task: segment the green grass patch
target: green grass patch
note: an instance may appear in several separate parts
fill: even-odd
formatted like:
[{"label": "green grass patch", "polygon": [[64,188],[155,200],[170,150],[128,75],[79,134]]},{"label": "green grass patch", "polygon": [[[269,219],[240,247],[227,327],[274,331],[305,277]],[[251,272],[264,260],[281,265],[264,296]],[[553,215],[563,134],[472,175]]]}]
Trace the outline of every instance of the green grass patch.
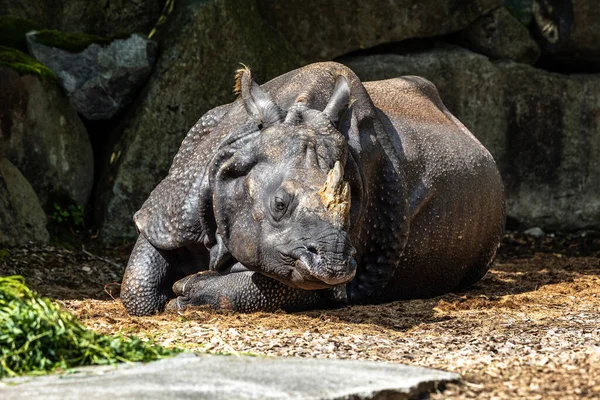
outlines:
[{"label": "green grass patch", "polygon": [[41,374],[59,369],[63,370],[86,365],[104,365],[122,362],[147,362],[179,353],[179,349],[168,349],[136,338],[119,335],[111,336],[99,334],[89,330],[78,321],[76,317],[45,298],[40,297],[26,286],[22,277],[18,276],[0,277],[0,378],[29,374]]},{"label": "green grass patch", "polygon": [[4,46],[0,46],[0,67],[5,67],[13,69],[21,75],[31,74],[36,75],[44,79],[52,80],[56,79],[55,74],[47,67],[28,55],[16,49]]}]

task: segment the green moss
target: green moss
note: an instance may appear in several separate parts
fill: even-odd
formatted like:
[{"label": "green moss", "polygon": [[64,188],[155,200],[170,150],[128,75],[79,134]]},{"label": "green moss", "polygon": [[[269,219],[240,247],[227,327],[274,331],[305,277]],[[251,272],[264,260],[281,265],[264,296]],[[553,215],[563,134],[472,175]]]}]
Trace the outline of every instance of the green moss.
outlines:
[{"label": "green moss", "polygon": [[16,49],[3,46],[0,46],[0,67],[5,67],[13,69],[21,75],[31,74],[32,75],[36,75],[44,79],[54,80],[56,78],[53,72],[48,68],[33,58]]},{"label": "green moss", "polygon": [[135,337],[101,335],[86,328],[71,314],[45,298],[40,297],[25,286],[23,278],[18,276],[0,277],[0,378],[30,373],[43,373],[59,369],[63,370],[85,365],[98,365],[137,361],[146,362],[178,353],[178,349],[167,349],[149,342],[145,342]]},{"label": "green moss", "polygon": [[81,52],[94,43],[102,45],[108,45],[112,41],[116,39],[124,38],[128,35],[120,35],[112,37],[103,37],[81,33],[76,33],[62,32],[54,30],[41,30],[36,33],[35,38],[40,44],[65,50],[75,53]]},{"label": "green moss", "polygon": [[38,29],[36,24],[28,20],[11,16],[0,16],[0,45],[15,48],[23,51],[27,51],[27,45],[25,35],[29,31]]}]

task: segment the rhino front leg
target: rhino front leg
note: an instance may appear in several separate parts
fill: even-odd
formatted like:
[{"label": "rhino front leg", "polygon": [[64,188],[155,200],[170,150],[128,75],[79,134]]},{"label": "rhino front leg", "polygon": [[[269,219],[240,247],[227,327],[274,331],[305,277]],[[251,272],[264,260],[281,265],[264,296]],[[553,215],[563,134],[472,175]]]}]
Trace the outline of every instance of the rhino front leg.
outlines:
[{"label": "rhino front leg", "polygon": [[172,296],[169,278],[170,273],[169,268],[169,264],[162,254],[153,246],[149,242],[142,234],[140,234],[128,262],[122,282],[120,298],[126,309],[129,314],[137,316],[148,315],[154,314],[163,310],[168,298]]},{"label": "rhino front leg", "polygon": [[259,273],[247,270],[224,275],[211,271],[203,271],[186,277],[173,284],[173,290],[178,297],[170,301],[166,309],[181,309],[191,306],[208,305],[217,309],[226,309],[245,312],[265,311],[269,312],[281,309],[287,311],[298,311],[318,308],[331,307],[334,303],[328,290],[320,290],[308,291],[290,287]]}]

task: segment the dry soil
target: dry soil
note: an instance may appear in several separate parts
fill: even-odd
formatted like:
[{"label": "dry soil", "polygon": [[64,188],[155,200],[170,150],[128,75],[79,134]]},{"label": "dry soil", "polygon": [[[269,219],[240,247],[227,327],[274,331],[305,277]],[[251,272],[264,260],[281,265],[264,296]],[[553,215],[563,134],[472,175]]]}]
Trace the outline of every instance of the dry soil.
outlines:
[{"label": "dry soil", "polygon": [[196,351],[257,354],[269,356],[286,356],[377,360],[439,368],[460,373],[464,379],[461,384],[446,387],[444,391],[431,396],[436,399],[559,399],[600,398],[600,234],[592,232],[575,235],[557,235],[536,239],[517,233],[507,234],[494,265],[482,281],[467,291],[424,300],[405,301],[373,306],[357,306],[292,314],[280,313],[239,314],[202,308],[140,318],[128,316],[117,299],[118,285],[127,256],[127,248],[91,252],[86,250],[70,251],[53,247],[10,249],[0,254],[0,274],[23,274],[30,285],[42,294],[56,299],[92,329],[106,333],[122,332],[156,340],[166,346],[177,346]]}]

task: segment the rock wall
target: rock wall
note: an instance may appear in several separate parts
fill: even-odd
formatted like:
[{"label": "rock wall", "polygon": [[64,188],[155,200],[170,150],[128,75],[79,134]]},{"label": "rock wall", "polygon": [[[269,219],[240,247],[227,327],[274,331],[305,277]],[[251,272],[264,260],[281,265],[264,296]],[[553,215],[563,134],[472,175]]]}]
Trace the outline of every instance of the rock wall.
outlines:
[{"label": "rock wall", "polygon": [[308,61],[319,61],[332,59],[350,52],[375,46],[384,43],[395,42],[407,39],[437,36],[459,31],[483,15],[503,5],[504,0],[477,0],[473,1],[455,0],[405,0],[387,1],[339,0],[320,0],[308,2],[301,0],[289,0],[285,2],[274,0],[258,0],[260,12],[263,18],[279,30],[294,49]]},{"label": "rock wall", "polygon": [[565,75],[547,72],[527,65],[509,61],[493,61],[486,57],[458,47],[444,47],[411,55],[374,55],[341,59],[363,80],[382,80],[404,75],[420,75],[432,81],[437,87],[445,104],[480,140],[490,151],[498,164],[505,183],[508,215],[529,226],[571,230],[597,227],[600,220],[600,94],[600,75]]},{"label": "rock wall", "polygon": [[165,2],[164,0],[38,0],[0,0],[0,15],[6,14],[32,21],[37,25],[49,29],[56,29],[68,32],[82,32],[104,36],[108,36],[138,32],[142,32],[148,34],[158,19]]},{"label": "rock wall", "polygon": [[[339,57],[365,80],[383,79],[408,74],[422,75],[436,83],[446,104],[489,148],[499,164],[505,181],[509,216],[523,224],[553,230],[600,229],[600,74],[600,8],[596,0],[572,0],[573,7],[554,7],[554,14],[540,17],[531,5],[542,0],[456,0],[333,1],[219,0],[176,0],[174,9],[154,38],[158,44],[157,59],[149,79],[132,86],[133,104],[124,103],[117,113],[80,118],[58,84],[66,85],[70,78],[54,80],[51,71],[29,63],[25,55],[0,46],[0,99],[0,151],[27,180],[47,213],[55,198],[65,197],[86,208],[94,220],[90,229],[99,229],[101,239],[112,243],[135,238],[132,216],[158,182],[164,177],[185,134],[208,109],[235,100],[232,91],[234,73],[240,62],[251,66],[259,83],[307,63]],[[16,1],[0,0],[0,26],[24,26],[108,36],[149,32],[157,22],[165,0],[101,1],[66,0]],[[25,29],[0,34],[0,45],[24,49]],[[540,23],[560,27],[560,40],[550,45],[540,34]],[[38,231],[21,235],[42,241],[46,238]],[[93,135],[95,161],[88,136]],[[9,219],[0,208],[0,222]],[[543,0],[550,5],[560,0]]]}]

